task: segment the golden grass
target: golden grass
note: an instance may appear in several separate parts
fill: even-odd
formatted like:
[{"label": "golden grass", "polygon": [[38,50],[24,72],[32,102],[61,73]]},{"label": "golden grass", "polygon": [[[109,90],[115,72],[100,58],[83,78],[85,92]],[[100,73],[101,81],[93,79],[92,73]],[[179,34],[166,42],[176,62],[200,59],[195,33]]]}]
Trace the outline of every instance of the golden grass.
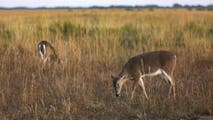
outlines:
[{"label": "golden grass", "polygon": [[[0,119],[151,119],[162,118],[166,119],[195,118],[201,115],[212,115],[213,107],[213,97],[212,92],[213,78],[212,74],[213,64],[204,61],[212,61],[213,33],[213,11],[201,11],[173,10],[161,9],[152,11],[146,10],[126,10],[118,9],[98,10],[94,9],[92,10],[2,10],[0,12],[0,103]],[[176,100],[167,97],[168,89],[170,87],[159,78],[147,79],[145,82],[147,90],[151,100],[147,101],[139,87],[133,101],[130,101],[130,87],[129,82],[122,91],[122,98],[115,98],[110,75],[119,73],[122,66],[127,60],[130,57],[143,52],[155,50],[169,50],[177,54],[178,62],[175,75],[177,96]],[[40,68],[39,57],[37,51],[37,43],[44,39],[52,43],[60,57],[65,61],[63,66],[53,66],[48,68],[44,71]],[[210,67],[202,69],[202,63]],[[201,67],[196,67],[198,62]]]}]

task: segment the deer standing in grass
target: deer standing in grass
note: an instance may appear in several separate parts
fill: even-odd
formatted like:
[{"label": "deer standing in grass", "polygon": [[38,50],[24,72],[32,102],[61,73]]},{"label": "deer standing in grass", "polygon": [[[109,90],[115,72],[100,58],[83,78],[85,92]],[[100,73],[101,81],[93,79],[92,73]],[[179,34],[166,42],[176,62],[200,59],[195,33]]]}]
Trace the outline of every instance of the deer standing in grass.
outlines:
[{"label": "deer standing in grass", "polygon": [[60,64],[64,63],[63,62],[63,61],[59,59],[57,54],[56,53],[54,48],[49,42],[45,41],[42,41],[38,43],[38,49],[41,59],[41,60],[43,63],[44,66],[47,62],[56,62]]},{"label": "deer standing in grass", "polygon": [[172,90],[175,98],[175,83],[173,79],[173,74],[176,64],[176,55],[168,51],[154,51],[152,52],[147,52],[133,57],[129,59],[127,63],[123,66],[122,70],[119,75],[120,76],[116,77],[112,76],[113,84],[115,90],[116,96],[120,96],[120,94],[123,84],[128,80],[134,81],[133,82],[131,98],[132,99],[133,99],[134,93],[137,86],[137,84],[139,84],[141,88],[142,88],[146,98],[148,99],[148,97],[145,88],[144,82],[144,78],[148,76],[154,76],[158,75],[162,76],[165,80],[165,81],[171,85],[169,91],[169,96]]}]

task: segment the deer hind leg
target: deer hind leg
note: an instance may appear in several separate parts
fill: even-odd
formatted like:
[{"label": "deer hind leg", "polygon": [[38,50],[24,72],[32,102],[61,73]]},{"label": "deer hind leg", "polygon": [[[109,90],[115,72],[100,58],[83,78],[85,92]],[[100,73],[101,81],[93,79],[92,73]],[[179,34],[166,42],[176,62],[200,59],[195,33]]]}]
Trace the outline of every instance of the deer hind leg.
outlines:
[{"label": "deer hind leg", "polygon": [[147,100],[148,99],[149,99],[147,95],[144,83],[144,81],[143,77],[140,77],[139,84],[140,86],[143,90],[144,94]]},{"label": "deer hind leg", "polygon": [[169,97],[171,93],[171,89],[173,92],[173,94],[175,98],[175,84],[172,78],[173,78],[172,74],[170,77],[164,70],[162,70],[162,74],[161,74],[164,79],[171,85],[169,89]]}]

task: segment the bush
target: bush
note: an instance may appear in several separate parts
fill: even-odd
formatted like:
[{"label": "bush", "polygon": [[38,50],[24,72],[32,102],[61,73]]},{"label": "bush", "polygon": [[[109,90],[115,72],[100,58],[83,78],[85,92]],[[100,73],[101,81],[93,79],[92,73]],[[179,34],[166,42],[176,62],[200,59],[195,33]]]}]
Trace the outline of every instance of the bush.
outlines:
[{"label": "bush", "polygon": [[203,38],[204,32],[204,31],[203,27],[198,24],[197,24],[194,22],[189,22],[187,23],[186,23],[184,27],[185,29],[185,31],[189,31],[193,37],[194,36],[201,38],[202,36]]},{"label": "bush", "polygon": [[50,33],[53,33],[51,34],[56,35],[58,32],[59,34],[62,29],[62,27],[59,22],[56,21],[54,22],[49,25],[49,29]]},{"label": "bush", "polygon": [[182,47],[186,46],[185,45],[184,34],[182,31],[176,29],[173,33],[174,35],[173,34],[173,39],[175,42],[175,46]]},{"label": "bush", "polygon": [[10,30],[3,24],[1,24],[0,27],[0,37],[4,38],[2,39],[7,39],[7,40],[12,38],[13,35],[11,30]]},{"label": "bush", "polygon": [[120,35],[120,43],[122,47],[131,49],[136,47],[140,40],[139,32],[138,31],[136,27],[131,24],[126,24],[121,28]]},{"label": "bush", "polygon": [[36,35],[40,38],[44,37],[43,36],[43,29],[41,25],[37,25]]}]

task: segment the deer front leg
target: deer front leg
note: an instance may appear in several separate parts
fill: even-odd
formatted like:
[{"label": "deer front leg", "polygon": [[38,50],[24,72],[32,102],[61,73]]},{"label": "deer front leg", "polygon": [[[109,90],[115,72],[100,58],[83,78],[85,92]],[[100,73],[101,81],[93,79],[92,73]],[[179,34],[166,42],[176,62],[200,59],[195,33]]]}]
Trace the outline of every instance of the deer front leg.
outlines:
[{"label": "deer front leg", "polygon": [[137,86],[136,87],[137,83],[137,82],[134,81],[132,88],[131,101],[133,99],[135,90]]},{"label": "deer front leg", "polygon": [[149,99],[146,92],[143,79],[144,78],[140,77],[139,84],[141,88],[142,88],[145,95],[146,99]]}]

